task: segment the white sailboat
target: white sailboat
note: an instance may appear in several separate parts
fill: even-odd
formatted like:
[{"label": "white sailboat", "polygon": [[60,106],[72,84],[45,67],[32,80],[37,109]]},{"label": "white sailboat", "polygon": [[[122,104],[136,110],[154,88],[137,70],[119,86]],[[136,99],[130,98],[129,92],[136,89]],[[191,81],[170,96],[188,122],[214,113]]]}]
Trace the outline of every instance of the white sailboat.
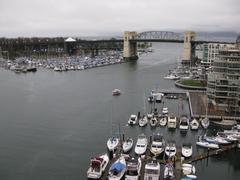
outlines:
[{"label": "white sailboat", "polygon": [[148,120],[147,116],[144,115],[143,117],[139,119],[139,126],[142,127],[146,126],[148,122]]},{"label": "white sailboat", "polygon": [[152,127],[156,127],[158,123],[157,117],[154,117],[150,119],[150,124]]},{"label": "white sailboat", "polygon": [[101,178],[101,177],[107,166],[109,162],[109,158],[107,154],[102,154],[104,155],[97,156],[93,158],[91,158],[90,166],[87,172],[87,177],[93,179],[97,179]]},{"label": "white sailboat", "polygon": [[133,139],[131,138],[127,138],[127,140],[123,142],[122,146],[123,150],[124,154],[125,153],[131,150],[133,146]]},{"label": "white sailboat", "polygon": [[165,153],[169,158],[176,155],[176,150],[177,152],[175,142],[170,142],[166,145],[165,149]]},{"label": "white sailboat", "polygon": [[197,142],[196,143],[197,145],[205,148],[216,149],[220,148],[219,147],[219,145],[215,143],[211,143],[205,140],[201,137],[199,137]]},{"label": "white sailboat", "polygon": [[160,126],[166,126],[168,121],[167,120],[167,116],[161,116],[159,122]]},{"label": "white sailboat", "polygon": [[119,143],[119,138],[117,138],[113,136],[114,137],[109,138],[107,142],[107,147],[109,151],[114,151],[117,147]]},{"label": "white sailboat", "polygon": [[137,122],[137,116],[134,114],[132,114],[129,119],[128,122],[129,125],[135,125]]},{"label": "white sailboat", "polygon": [[167,163],[164,167],[164,179],[169,180],[174,179],[175,175],[174,177],[174,168],[172,163]]},{"label": "white sailboat", "polygon": [[176,117],[171,115],[172,116],[168,116],[167,124],[168,128],[172,128],[176,129],[177,125],[177,118]]},{"label": "white sailboat", "polygon": [[208,117],[208,98],[207,96],[206,109],[206,114],[204,118],[200,121],[201,124],[204,129],[207,129],[210,124]]},{"label": "white sailboat", "polygon": [[198,130],[199,126],[199,122],[194,118],[190,123],[190,126],[191,130]]},{"label": "white sailboat", "polygon": [[181,116],[180,118],[179,129],[182,130],[188,130],[189,126],[189,118],[188,120],[187,116]]},{"label": "white sailboat", "polygon": [[196,169],[194,165],[185,163],[183,163],[182,166],[182,171],[184,175],[188,175],[192,174],[192,175],[196,173]]}]

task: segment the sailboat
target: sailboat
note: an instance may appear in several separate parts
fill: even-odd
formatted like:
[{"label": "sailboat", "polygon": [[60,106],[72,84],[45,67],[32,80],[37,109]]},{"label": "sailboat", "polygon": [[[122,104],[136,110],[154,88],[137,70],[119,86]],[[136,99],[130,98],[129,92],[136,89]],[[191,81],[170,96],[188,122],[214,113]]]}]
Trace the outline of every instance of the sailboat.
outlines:
[{"label": "sailboat", "polygon": [[124,176],[126,169],[126,162],[124,156],[120,156],[119,159],[116,160],[112,165],[109,170],[108,179],[111,180],[119,180]]},{"label": "sailboat", "polygon": [[206,109],[206,114],[204,118],[200,121],[201,124],[204,129],[207,129],[210,124],[208,117],[208,98],[207,96]]},{"label": "sailboat", "polygon": [[[109,151],[113,151],[116,150],[117,147],[119,143],[119,138],[118,138],[114,136],[113,136],[109,138],[107,142],[107,147]],[[111,121],[111,135],[113,134],[112,131],[112,127],[113,129],[112,124],[112,107],[111,109],[110,119]]]}]

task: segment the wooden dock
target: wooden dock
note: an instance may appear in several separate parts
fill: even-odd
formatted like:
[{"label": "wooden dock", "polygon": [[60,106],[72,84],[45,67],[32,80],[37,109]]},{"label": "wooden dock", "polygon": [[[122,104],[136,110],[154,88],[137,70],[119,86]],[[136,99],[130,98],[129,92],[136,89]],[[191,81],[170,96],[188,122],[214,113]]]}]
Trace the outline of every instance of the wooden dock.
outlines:
[{"label": "wooden dock", "polygon": [[[175,176],[175,180],[181,180],[183,176],[182,171],[182,163],[192,163],[206,159],[213,156],[221,155],[221,154],[237,147],[237,143],[233,144],[221,146],[219,149],[213,150],[208,150],[208,151],[201,154],[198,154],[191,157],[183,160],[181,156],[181,148],[179,147],[177,147],[177,152],[175,158],[172,159],[175,159],[171,162],[174,164]],[[140,176],[139,180],[144,180],[144,168],[147,162],[148,162],[153,158],[150,152],[149,147],[144,157],[140,159],[142,159],[142,165],[141,169]],[[110,167],[116,159],[118,159],[122,152],[120,145],[115,152],[115,157],[111,159],[101,179],[104,180],[106,180],[107,179],[108,171]],[[161,173],[160,180],[163,180],[163,176],[164,166],[168,161],[169,163],[169,159],[166,160],[164,155],[161,159],[157,159],[157,160],[161,165]]]}]

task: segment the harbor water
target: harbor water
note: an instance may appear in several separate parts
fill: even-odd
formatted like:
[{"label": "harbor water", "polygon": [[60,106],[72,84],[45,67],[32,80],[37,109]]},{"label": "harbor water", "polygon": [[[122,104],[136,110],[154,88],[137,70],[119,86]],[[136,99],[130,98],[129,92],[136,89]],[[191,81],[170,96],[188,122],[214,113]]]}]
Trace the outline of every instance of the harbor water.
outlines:
[{"label": "harbor water", "polygon": [[[142,54],[137,62],[131,62],[81,71],[57,72],[45,69],[38,69],[37,73],[16,74],[8,70],[0,69],[0,180],[82,180],[86,179],[86,173],[91,157],[107,151],[106,143],[108,138],[113,134],[124,133],[126,137],[132,136],[136,142],[138,134],[145,133],[148,137],[154,132],[161,132],[166,140],[175,140],[178,147],[184,142],[192,142],[195,154],[204,151],[194,145],[198,135],[204,134],[203,129],[196,132],[189,131],[185,134],[181,134],[178,129],[169,132],[167,128],[159,128],[151,129],[149,125],[143,128],[126,126],[129,115],[139,112],[149,112],[151,106],[144,100],[153,88],[166,89],[174,89],[174,82],[162,79],[170,69],[175,67],[180,58],[182,51],[182,44],[166,43],[153,43],[153,53]],[[205,180],[217,179],[222,180],[237,180],[240,176],[240,150],[233,150],[222,155],[197,162],[196,166],[198,179]],[[178,115],[189,114],[189,108],[186,100],[167,100],[163,105],[168,107],[169,111]],[[122,93],[119,97],[112,96],[112,91],[117,87]],[[163,104],[157,104],[158,111],[162,108]]]}]

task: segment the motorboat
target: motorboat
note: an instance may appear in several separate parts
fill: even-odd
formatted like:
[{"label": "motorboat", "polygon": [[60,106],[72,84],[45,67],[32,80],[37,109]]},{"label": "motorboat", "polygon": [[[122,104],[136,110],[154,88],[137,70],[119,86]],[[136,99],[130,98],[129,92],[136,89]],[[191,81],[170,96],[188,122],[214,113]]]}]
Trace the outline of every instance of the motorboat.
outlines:
[{"label": "motorboat", "polygon": [[211,121],[211,125],[219,127],[226,129],[231,129],[235,124],[236,126],[237,122],[236,120],[224,120],[220,121]]},{"label": "motorboat", "polygon": [[162,101],[162,97],[164,96],[160,93],[156,95],[156,103],[161,103]]},{"label": "motorboat", "polygon": [[226,144],[230,144],[231,142],[222,137],[218,136],[214,137],[210,137],[205,135],[203,137],[204,140],[210,143],[222,144],[222,145]]},{"label": "motorboat", "polygon": [[139,122],[139,126],[142,127],[146,126],[148,122],[148,120],[147,116],[142,116],[144,117],[140,118],[138,122]]},{"label": "motorboat", "polygon": [[164,179],[169,180],[170,180],[174,179],[175,175],[174,177],[174,168],[172,163],[167,163],[166,165],[165,163],[164,170]]},{"label": "motorboat", "polygon": [[124,156],[120,156],[119,159],[116,160],[111,166],[109,170],[108,177],[109,180],[119,180],[124,176],[126,169],[126,162]]},{"label": "motorboat", "polygon": [[175,116],[171,115],[172,116],[168,116],[167,124],[168,128],[172,128],[176,129],[177,125],[177,118]]},{"label": "motorboat", "polygon": [[153,113],[148,113],[147,115],[147,119],[151,120],[149,119],[153,118]]},{"label": "motorboat", "polygon": [[107,154],[105,154],[91,158],[90,165],[90,166],[87,172],[87,177],[93,179],[100,179],[107,166],[109,162],[109,158]]},{"label": "motorboat", "polygon": [[169,158],[176,155],[176,151],[177,151],[176,147],[175,142],[170,142],[166,145],[165,149],[165,153]]},{"label": "motorboat", "polygon": [[129,119],[128,122],[129,125],[135,125],[137,122],[137,116],[133,114],[132,114]]},{"label": "motorboat", "polygon": [[203,118],[200,122],[203,128],[206,129],[207,129],[210,124],[209,120],[206,116],[205,118]]},{"label": "motorboat", "polygon": [[194,173],[196,173],[196,169],[194,165],[185,163],[183,163],[182,166],[182,171],[184,175],[196,174]]},{"label": "motorboat", "polygon": [[142,163],[140,158],[136,159],[132,158],[132,159],[127,160],[127,166],[125,176],[125,180],[138,180],[140,176],[140,174]]},{"label": "motorboat", "polygon": [[138,137],[137,142],[135,146],[135,153],[139,155],[141,155],[145,153],[147,149],[147,145],[148,143],[147,138],[144,134],[140,134]]},{"label": "motorboat", "polygon": [[238,141],[238,138],[233,137],[233,135],[226,134],[223,132],[218,132],[217,135],[218,136],[223,138],[230,142],[233,142]]},{"label": "motorboat", "polygon": [[198,130],[199,126],[199,122],[194,118],[190,123],[190,126],[191,130]]},{"label": "motorboat", "polygon": [[150,161],[152,162],[146,163],[144,171],[144,180],[159,180],[160,176],[160,165],[158,161],[154,160]]},{"label": "motorboat", "polygon": [[113,137],[112,137],[108,139],[107,143],[107,147],[109,151],[114,151],[117,147],[119,143],[119,138]]},{"label": "motorboat", "polygon": [[177,80],[181,78],[177,75],[175,74],[170,73],[172,74],[168,74],[167,76],[164,76],[164,79],[169,80]]},{"label": "motorboat", "polygon": [[187,116],[181,116],[180,118],[179,129],[182,130],[188,130],[189,126],[189,118],[188,120]]},{"label": "motorboat", "polygon": [[188,175],[185,176],[189,179],[186,180],[197,180],[197,176],[192,174]]},{"label": "motorboat", "polygon": [[127,140],[123,142],[122,146],[123,150],[124,153],[128,152],[132,149],[133,145],[133,139],[131,138],[127,138]]},{"label": "motorboat", "polygon": [[151,95],[148,97],[148,102],[151,103],[155,101],[154,97]]},{"label": "motorboat", "polygon": [[167,107],[163,107],[162,112],[163,116],[164,115],[168,114],[168,108]]},{"label": "motorboat", "polygon": [[167,116],[161,116],[159,122],[160,126],[166,126],[168,121],[166,120],[168,119]]},{"label": "motorboat", "polygon": [[154,117],[150,119],[150,124],[152,127],[156,127],[158,123],[157,117]]},{"label": "motorboat", "polygon": [[159,156],[164,150],[165,145],[165,141],[162,135],[158,133],[157,134],[153,134],[152,141],[150,149],[150,152],[155,156]]},{"label": "motorboat", "polygon": [[209,142],[203,139],[204,138],[200,136],[198,139],[198,141],[196,143],[198,146],[206,148],[214,149],[218,149],[219,147],[219,145],[218,144]]},{"label": "motorboat", "polygon": [[114,96],[117,96],[121,94],[121,91],[118,89],[114,89],[112,92],[113,97]]},{"label": "motorboat", "polygon": [[193,151],[192,146],[191,144],[184,143],[182,146],[181,152],[183,156],[187,158],[192,156]]}]

